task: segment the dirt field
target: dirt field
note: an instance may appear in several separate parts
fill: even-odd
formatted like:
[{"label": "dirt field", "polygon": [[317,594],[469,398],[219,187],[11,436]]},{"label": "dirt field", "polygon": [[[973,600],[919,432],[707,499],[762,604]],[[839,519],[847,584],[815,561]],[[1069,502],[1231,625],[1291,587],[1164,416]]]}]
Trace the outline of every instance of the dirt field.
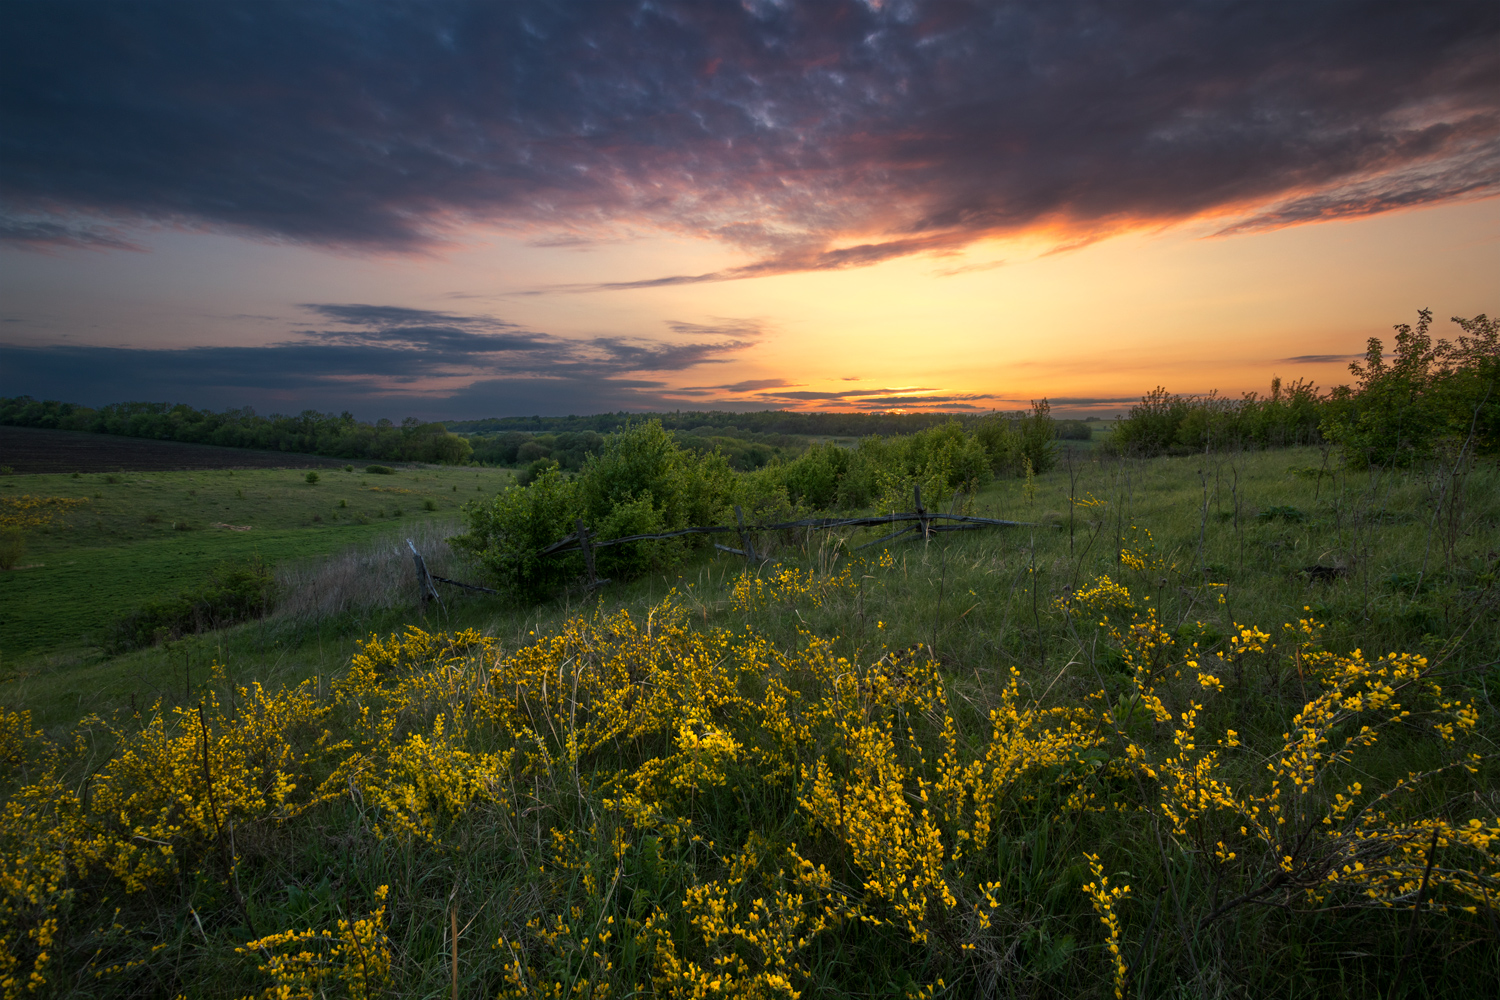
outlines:
[{"label": "dirt field", "polygon": [[8,466],[16,473],[151,471],[252,468],[324,468],[344,466],[346,460],[299,454],[141,439],[93,433],[0,426],[0,466]]}]

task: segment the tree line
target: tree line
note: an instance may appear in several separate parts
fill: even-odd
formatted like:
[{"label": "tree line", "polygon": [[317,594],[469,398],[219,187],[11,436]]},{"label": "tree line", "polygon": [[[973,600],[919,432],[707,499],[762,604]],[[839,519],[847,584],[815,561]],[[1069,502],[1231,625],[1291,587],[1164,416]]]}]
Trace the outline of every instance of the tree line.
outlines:
[{"label": "tree line", "polygon": [[1369,338],[1364,357],[1349,366],[1357,381],[1322,392],[1313,383],[1299,379],[1287,385],[1273,378],[1270,394],[1246,393],[1240,399],[1172,394],[1160,387],[1149,392],[1114,429],[1107,446],[1122,452],[1145,455],[1245,447],[1271,447],[1326,443],[1337,447],[1346,463],[1355,469],[1373,465],[1407,466],[1425,461],[1444,450],[1471,456],[1500,452],[1500,319],[1452,317],[1462,333],[1453,341],[1432,337],[1432,311],[1423,309],[1416,325],[1395,324],[1395,342],[1389,355],[1381,338]]},{"label": "tree line", "polygon": [[336,415],[307,409],[296,415],[260,415],[249,407],[218,412],[196,409],[185,404],[134,402],[113,404],[95,409],[77,404],[20,396],[0,399],[0,425],[71,430],[142,438],[350,458],[452,464],[470,461],[473,449],[466,439],[447,430],[444,425],[407,418],[398,425],[385,418],[372,423],[357,420],[347,411]]}]

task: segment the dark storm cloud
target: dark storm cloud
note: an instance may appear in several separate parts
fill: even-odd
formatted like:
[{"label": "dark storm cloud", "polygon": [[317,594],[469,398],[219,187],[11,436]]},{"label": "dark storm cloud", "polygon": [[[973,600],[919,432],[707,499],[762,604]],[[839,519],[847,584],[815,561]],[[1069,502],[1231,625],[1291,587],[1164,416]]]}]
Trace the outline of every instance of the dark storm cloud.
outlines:
[{"label": "dark storm cloud", "polygon": [[748,266],[595,286],[646,287],[861,266],[910,253],[948,253],[982,236],[1051,224],[1064,247],[1130,225],[1226,212],[1241,217],[1226,234],[1500,192],[1500,4],[1344,2],[854,3],[622,2],[403,3],[123,2],[8,3],[0,36],[0,182],[6,238],[35,245],[125,246],[120,221],[236,231],[263,238],[378,250],[425,251],[474,219],[514,225],[545,246],[581,247],[639,225],[727,241],[757,255]]},{"label": "dark storm cloud", "polygon": [[[384,396],[425,399],[429,413],[597,412],[599,408],[661,408],[670,394],[661,380],[646,376],[725,362],[754,343],[744,339],[663,342],[615,336],[569,339],[525,330],[495,317],[363,304],[308,304],[302,307],[339,328],[301,330],[294,339],[262,346],[206,346],[172,349],[59,345],[0,345],[0,395],[25,394],[97,405],[122,399],[167,399],[218,408],[228,405],[287,405],[276,401],[302,400],[322,407],[366,409]],[[702,334],[750,329],[741,320],[694,327]],[[487,399],[489,406],[456,411]]]}]

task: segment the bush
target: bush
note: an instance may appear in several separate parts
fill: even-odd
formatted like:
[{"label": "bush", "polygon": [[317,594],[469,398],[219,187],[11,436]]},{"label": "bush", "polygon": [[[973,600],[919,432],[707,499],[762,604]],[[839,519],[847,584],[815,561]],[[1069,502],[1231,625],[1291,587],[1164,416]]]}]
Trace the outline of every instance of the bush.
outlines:
[{"label": "bush", "polygon": [[1214,391],[1202,396],[1181,396],[1159,387],[1146,394],[1125,419],[1117,423],[1105,444],[1115,452],[1149,456],[1167,453],[1185,453],[1225,447],[1278,447],[1318,443],[1322,438],[1320,423],[1329,411],[1331,395],[1320,395],[1315,384],[1299,379],[1285,387],[1280,378],[1273,378],[1268,397],[1250,391],[1237,400],[1219,397]]},{"label": "bush", "polygon": [[1056,422],[1056,431],[1055,435],[1058,440],[1083,441],[1092,441],[1092,428],[1089,423],[1081,420],[1062,420]]},{"label": "bush", "polygon": [[1468,320],[1452,317],[1463,333],[1456,344],[1442,339],[1434,343],[1430,331],[1432,311],[1421,309],[1417,326],[1397,324],[1394,356],[1387,362],[1380,338],[1369,338],[1365,360],[1349,366],[1359,380],[1357,387],[1333,393],[1322,427],[1324,435],[1341,446],[1346,461],[1356,469],[1372,464],[1407,466],[1430,458],[1444,439],[1485,454],[1500,450],[1500,320],[1491,321],[1483,314]]},{"label": "bush", "polygon": [[518,473],[516,481],[519,486],[525,487],[537,480],[543,473],[549,470],[560,470],[560,464],[551,458],[536,458]]},{"label": "bush", "polygon": [[[721,523],[735,499],[736,478],[721,455],[698,456],[680,448],[656,420],[610,435],[574,478],[566,478],[554,460],[540,459],[519,478],[521,483],[490,500],[465,506],[469,532],[454,542],[474,552],[503,587],[526,599],[538,598],[578,574],[582,557],[540,558],[539,550],[575,531],[580,517],[599,538],[658,533],[696,525]],[[706,544],[704,538],[662,540],[600,550],[596,567],[601,575],[622,580],[674,564],[690,546]]]},{"label": "bush", "polygon": [[107,651],[116,653],[223,627],[266,615],[275,605],[275,583],[269,569],[259,557],[243,564],[222,563],[202,585],[172,598],[150,602],[116,622],[105,642]]},{"label": "bush", "polygon": [[389,467],[381,465],[371,465],[366,467],[364,471],[369,474],[384,475],[391,475],[395,474],[395,470]]},{"label": "bush", "polygon": [[21,528],[14,526],[0,528],[0,570],[10,570],[18,566],[25,553],[25,540],[24,533]]},{"label": "bush", "polygon": [[315,471],[309,471],[305,477],[305,481],[309,484],[316,484],[320,479],[319,474]]},{"label": "bush", "polygon": [[996,414],[982,419],[975,431],[975,437],[983,447],[995,474],[1024,475],[1028,461],[1034,474],[1050,470],[1056,463],[1057,424],[1050,416],[1050,403],[1044,399],[1033,402],[1031,414],[1023,417]]},{"label": "bush", "polygon": [[838,503],[840,482],[848,472],[853,460],[853,451],[831,444],[813,446],[801,456],[779,467],[773,466],[771,478],[781,486],[789,500],[817,509],[830,509]]}]

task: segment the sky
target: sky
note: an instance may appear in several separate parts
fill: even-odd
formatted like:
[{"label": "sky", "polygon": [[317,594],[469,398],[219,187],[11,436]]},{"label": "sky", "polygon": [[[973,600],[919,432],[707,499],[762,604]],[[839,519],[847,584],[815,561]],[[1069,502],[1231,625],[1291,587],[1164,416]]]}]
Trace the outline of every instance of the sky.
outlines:
[{"label": "sky", "polygon": [[1492,2],[840,2],[267,2],[4,1],[0,6],[0,393],[100,405],[129,400],[443,419],[688,409],[990,412],[1047,398],[1058,413],[1113,415],[1159,384],[1180,393],[1265,391],[1273,376],[1338,385],[1369,339],[1431,307],[1448,336],[1448,317],[1500,312],[1500,4]]}]

